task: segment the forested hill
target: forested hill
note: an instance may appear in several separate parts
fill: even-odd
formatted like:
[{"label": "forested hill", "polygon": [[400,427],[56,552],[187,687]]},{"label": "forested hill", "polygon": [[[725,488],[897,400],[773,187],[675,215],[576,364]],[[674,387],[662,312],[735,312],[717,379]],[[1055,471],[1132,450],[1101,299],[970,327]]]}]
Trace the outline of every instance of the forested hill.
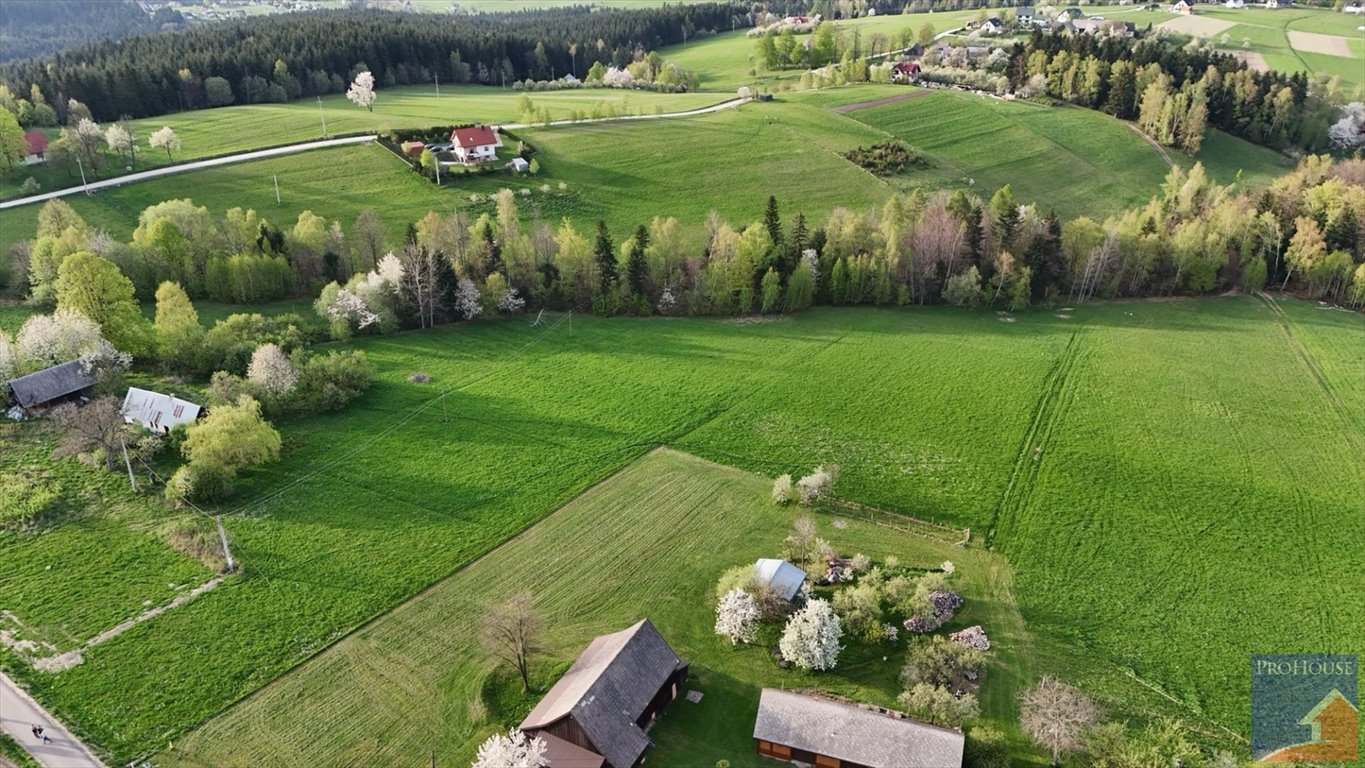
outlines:
[{"label": "forested hill", "polygon": [[525,78],[544,79],[576,70],[581,77],[593,61],[625,65],[637,47],[647,50],[684,41],[704,32],[747,25],[747,9],[737,4],[709,3],[627,11],[574,9],[450,18],[437,15],[375,11],[339,11],[257,18],[183,31],[132,37],[116,42],[93,43],[68,51],[0,66],[0,79],[18,94],[37,84],[50,103],[61,105],[73,97],[87,105],[96,120],[143,117],[220,104],[277,101],[342,90],[357,69],[370,69],[381,86],[431,81],[439,73],[443,82],[510,82]]},{"label": "forested hill", "polygon": [[15,60],[41,55],[87,43],[119,39],[130,35],[154,32],[166,19],[155,19],[130,0],[3,0],[0,4],[0,62]]}]

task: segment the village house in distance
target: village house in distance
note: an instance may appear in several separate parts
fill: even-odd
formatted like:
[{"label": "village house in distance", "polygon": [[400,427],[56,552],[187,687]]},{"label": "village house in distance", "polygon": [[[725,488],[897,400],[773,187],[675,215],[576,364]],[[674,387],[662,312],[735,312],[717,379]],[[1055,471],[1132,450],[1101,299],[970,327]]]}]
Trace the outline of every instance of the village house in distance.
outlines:
[{"label": "village house in distance", "polygon": [[687,677],[688,663],[679,658],[647,618],[624,630],[596,638],[521,723],[519,730],[546,743],[549,768],[633,768],[641,763],[646,749],[651,743],[645,729],[678,694]]}]

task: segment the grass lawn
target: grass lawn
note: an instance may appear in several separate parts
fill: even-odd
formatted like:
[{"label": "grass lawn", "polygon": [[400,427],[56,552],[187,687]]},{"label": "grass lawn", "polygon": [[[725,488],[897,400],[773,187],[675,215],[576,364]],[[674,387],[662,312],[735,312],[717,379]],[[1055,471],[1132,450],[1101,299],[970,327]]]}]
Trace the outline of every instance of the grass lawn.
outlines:
[{"label": "grass lawn", "polygon": [[[1305,621],[1331,651],[1362,652],[1361,584],[1329,578],[1331,610],[1320,610],[1312,584],[1360,558],[1361,423],[1361,317],[1289,303],[1282,317],[1257,298],[1090,304],[1065,319],[1040,310],[1003,324],[992,314],[947,310],[819,310],[764,324],[701,319],[599,320],[581,317],[532,330],[523,318],[357,340],[381,373],[375,389],[343,413],[283,421],[285,456],[247,479],[227,523],[246,575],[88,652],[85,664],[59,674],[30,676],[35,692],[123,761],[157,748],[368,620],[492,549],[660,443],[768,477],[831,461],[842,464],[841,496],[971,529],[1011,558],[1014,593],[1037,640],[1038,656],[1019,672],[1056,671],[1085,683],[1115,714],[1181,714],[1218,737],[1223,726],[1244,735],[1246,653],[1302,650]],[[594,585],[591,598],[576,599],[599,624],[565,627],[559,654],[622,619]],[[465,696],[474,678],[403,674],[396,685],[446,685],[443,701]],[[379,727],[337,762],[404,750]],[[352,695],[321,720],[296,727],[332,729],[370,704]],[[307,764],[310,739],[283,739],[279,764]],[[449,629],[430,642],[453,644],[469,616],[446,612]],[[1336,521],[1340,538],[1317,537],[1298,520]],[[305,689],[288,699],[298,708],[322,707]],[[467,749],[477,732],[458,731],[450,749]],[[386,670],[361,666],[365,680],[383,680]],[[445,722],[462,716],[448,708],[430,714]],[[408,383],[413,372],[429,373],[432,384]]]},{"label": "grass lawn", "polygon": [[[1145,201],[1155,193],[1170,168],[1153,147],[1121,121],[1091,110],[1004,101],[967,93],[940,91],[902,102],[853,111],[846,115],[891,134],[925,153],[934,167],[894,178],[897,185],[951,188],[970,187],[985,199],[1007,182],[1021,201],[1036,201],[1041,209],[1055,209],[1064,219],[1086,214],[1099,219]],[[1198,157],[1215,180],[1232,183],[1241,169],[1245,183],[1261,186],[1292,165],[1288,159],[1278,154],[1212,130],[1208,144]],[[834,91],[814,97],[827,103],[839,97],[853,103],[906,92],[901,86],[860,87],[843,98]],[[1188,168],[1194,162],[1177,151],[1168,150],[1173,160]]]},{"label": "grass lawn", "polygon": [[[678,699],[650,734],[660,745],[649,757],[662,765],[709,765],[724,757],[737,766],[759,766],[751,738],[759,687],[817,687],[892,706],[906,644],[870,648],[852,641],[838,670],[826,675],[779,669],[762,646],[734,648],[713,634],[714,581],[724,569],[775,553],[796,511],[772,506],[769,479],[668,450],[657,450],[612,476],[515,539],[345,640],[181,741],[155,759],[165,766],[295,765],[299,766],[412,765],[435,751],[438,764],[464,765],[484,736],[518,723],[501,719],[495,706],[478,707],[493,667],[470,634],[455,630],[455,624],[522,589],[531,589],[548,620],[547,645],[554,670],[572,660],[592,637],[649,617],[679,655],[691,661],[692,686],[706,695],[700,705]],[[896,554],[906,566],[934,568],[946,558],[955,561],[969,608],[951,628],[979,622],[1000,636],[997,656],[1019,662],[1028,642],[1008,591],[1009,573],[1001,558],[979,549],[966,550],[856,519],[837,530],[823,514],[819,526],[835,545],[848,552],[865,551],[877,559]],[[1013,678],[999,677],[1002,690]],[[1010,701],[1008,690],[994,700]],[[988,673],[988,690],[998,681]]]},{"label": "grass lawn", "polygon": [[[522,120],[518,104],[521,93],[510,89],[473,85],[458,86],[446,85],[437,99],[434,86],[403,86],[378,91],[373,113],[356,106],[339,93],[322,97],[322,107],[312,98],[281,104],[242,105],[192,111],[133,121],[131,127],[144,145],[138,171],[169,163],[166,153],[144,146],[148,136],[163,126],[171,126],[181,140],[182,150],[174,159],[179,162],[323,138],[322,119],[329,135],[483,122],[512,123]],[[575,110],[591,113],[596,106],[608,113],[615,107],[628,114],[682,111],[708,106],[724,99],[713,93],[670,94],[609,89],[584,89],[528,94],[536,108],[547,108],[553,119],[568,119]],[[80,176],[47,170],[43,165],[0,174],[0,198],[17,197],[19,185],[31,174],[48,190],[79,185]]]}]

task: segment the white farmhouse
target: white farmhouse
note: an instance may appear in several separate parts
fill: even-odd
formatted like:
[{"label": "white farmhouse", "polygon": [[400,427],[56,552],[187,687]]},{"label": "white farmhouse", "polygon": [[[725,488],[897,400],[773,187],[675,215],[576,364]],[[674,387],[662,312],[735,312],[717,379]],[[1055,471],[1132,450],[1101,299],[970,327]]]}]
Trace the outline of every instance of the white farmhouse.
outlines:
[{"label": "white farmhouse", "polygon": [[154,433],[164,434],[180,424],[190,424],[197,420],[201,409],[199,405],[176,397],[134,387],[130,387],[122,407],[121,412],[126,422],[139,425]]},{"label": "white farmhouse", "polygon": [[462,164],[472,165],[496,159],[496,151],[502,144],[499,134],[493,127],[486,125],[455,129],[451,135],[452,152]]}]

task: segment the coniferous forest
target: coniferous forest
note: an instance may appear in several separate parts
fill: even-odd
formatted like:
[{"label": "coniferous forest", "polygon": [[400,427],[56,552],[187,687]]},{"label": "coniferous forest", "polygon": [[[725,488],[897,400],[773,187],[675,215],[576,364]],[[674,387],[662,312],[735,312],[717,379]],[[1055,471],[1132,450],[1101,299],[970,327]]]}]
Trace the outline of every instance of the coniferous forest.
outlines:
[{"label": "coniferous forest", "polygon": [[501,84],[529,78],[540,81],[575,71],[581,77],[595,61],[624,67],[638,48],[646,50],[677,43],[709,31],[747,25],[746,9],[737,5],[712,3],[630,11],[576,9],[458,17],[433,24],[433,15],[371,11],[341,11],[256,18],[195,29],[89,44],[68,51],[0,66],[0,79],[15,92],[28,92],[35,84],[60,111],[71,98],[87,104],[95,121],[154,116],[182,110],[246,103],[280,102],[304,96],[342,92],[356,71],[371,70],[379,86],[441,81]]}]

